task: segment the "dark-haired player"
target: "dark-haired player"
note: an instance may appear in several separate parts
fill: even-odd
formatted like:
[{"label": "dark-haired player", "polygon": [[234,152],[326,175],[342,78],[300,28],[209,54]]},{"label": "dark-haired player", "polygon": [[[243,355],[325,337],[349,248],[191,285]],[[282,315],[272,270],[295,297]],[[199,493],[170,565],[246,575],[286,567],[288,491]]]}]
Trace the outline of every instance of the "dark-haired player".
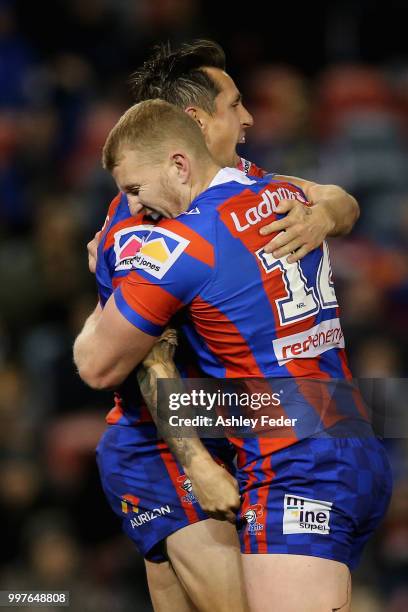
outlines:
[{"label": "dark-haired player", "polygon": [[[203,553],[198,562],[194,545],[190,551],[190,565],[186,573],[184,559],[189,553],[185,545],[185,538],[205,537],[210,541],[209,529],[223,531],[226,542],[229,527],[206,520],[191,497],[189,502],[177,478],[183,478],[183,471],[173,459],[166,445],[159,441],[147,410],[141,408],[141,400],[135,388],[135,381],[129,380],[120,390],[121,399],[117,398],[116,407],[108,416],[109,428],[98,449],[100,470],[106,493],[114,510],[122,516],[125,529],[145,556],[152,596],[158,607],[163,605],[163,597],[156,596],[163,576],[170,581],[175,572],[191,595],[204,561]],[[188,112],[197,122],[215,159],[223,166],[236,166],[251,176],[263,176],[263,171],[237,156],[236,145],[245,142],[245,132],[253,122],[232,79],[224,72],[225,58],[222,49],[212,41],[198,41],[174,51],[164,45],[132,78],[135,99],[159,97],[174,103]],[[349,230],[356,216],[356,205],[353,199],[336,186],[323,186],[295,179],[307,193],[308,197],[315,205],[308,215],[298,202],[291,200],[281,203],[281,211],[289,213],[283,221],[275,222],[270,231],[286,230],[283,241],[281,236],[274,243],[281,255],[298,248],[295,258],[303,255],[322,241],[328,232],[341,233]],[[103,231],[98,257],[97,276],[102,305],[127,275],[149,224],[142,216],[130,217],[126,195],[120,193],[111,204]],[[213,599],[218,599],[218,605],[234,607],[234,589],[229,588],[230,601],[219,587],[220,583],[233,583],[239,572],[230,562],[229,576],[216,567],[216,560],[220,558],[219,551],[213,546],[214,558],[208,557],[214,573],[201,581],[207,591],[206,602],[214,607]],[[163,514],[154,522],[137,525],[130,512],[122,513],[122,496],[130,493],[140,499],[140,508],[169,506],[164,501],[173,498],[173,506],[178,503],[180,516],[175,520],[175,513]],[[133,468],[137,456],[141,467],[145,464],[147,454],[156,461],[148,479],[142,467]],[[213,452],[225,464],[228,449],[220,442]],[[224,471],[224,496],[237,495]],[[203,488],[208,488],[208,483],[217,466],[209,463]],[[125,476],[116,468],[119,456],[128,467]],[[165,539],[172,566],[168,564],[162,544]],[[234,544],[230,541],[230,553],[234,559]],[[224,549],[223,555],[226,562],[228,556]],[[153,394],[151,385],[147,392]]]}]

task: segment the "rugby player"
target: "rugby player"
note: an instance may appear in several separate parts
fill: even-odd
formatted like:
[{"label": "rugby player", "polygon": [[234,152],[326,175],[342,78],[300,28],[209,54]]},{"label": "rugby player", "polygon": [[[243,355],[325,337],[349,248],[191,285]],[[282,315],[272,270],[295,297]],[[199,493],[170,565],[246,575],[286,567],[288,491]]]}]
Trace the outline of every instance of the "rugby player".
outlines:
[{"label": "rugby player", "polygon": [[[141,401],[133,381],[121,389],[122,399],[117,398],[115,409],[107,416],[108,423],[117,424],[117,428],[109,428],[98,448],[98,462],[105,491],[113,508],[122,518],[125,529],[147,559],[146,563],[149,585],[153,599],[158,607],[155,585],[167,574],[169,585],[174,572],[153,544],[174,533],[173,537],[167,537],[168,550],[173,555],[173,565],[180,574],[184,567],[175,559],[178,540],[184,536],[181,532],[187,519],[182,507],[179,523],[164,513],[157,522],[136,527],[130,513],[122,511],[122,497],[127,485],[153,507],[162,507],[167,494],[173,493],[173,507],[181,496],[184,506],[195,505],[191,494],[188,503],[179,482],[184,482],[181,470],[157,439],[156,431],[146,410],[141,410]],[[252,118],[243,105],[240,94],[231,78],[224,72],[225,58],[222,49],[212,41],[197,41],[173,52],[168,46],[161,46],[155,54],[132,78],[135,98],[160,97],[176,103],[190,114],[202,129],[210,149],[220,165],[236,165],[252,176],[261,176],[265,173],[249,162],[238,157],[235,150],[237,143],[245,141],[245,130],[252,125]],[[281,223],[281,228],[286,230],[284,237],[278,237],[274,244],[274,253],[286,254],[288,248],[297,249],[294,260],[300,257],[322,241],[330,231],[333,235],[349,231],[358,214],[358,208],[353,198],[336,186],[322,186],[299,179],[293,179],[307,191],[309,199],[317,204],[307,215],[300,203],[291,200],[281,202],[282,212],[290,212]],[[131,220],[126,197],[120,194],[111,204],[103,231],[99,252],[97,275],[101,304],[105,303],[113,290],[127,274],[146,227],[141,215]],[[137,452],[140,463],[144,458],[141,448],[145,450],[148,439],[150,456],[157,455],[155,478],[161,480],[161,486],[146,480],[143,470],[139,470],[137,483],[134,471],[132,483],[120,478],[116,469],[115,454],[124,458],[123,448],[127,450],[130,465]],[[232,467],[228,449],[220,442],[212,441],[211,447],[218,459]],[[229,497],[238,498],[226,472],[224,478],[223,494],[226,504]],[[195,525],[194,530],[198,538],[201,529],[228,529],[228,527],[207,522]],[[151,376],[144,376],[143,390],[148,402],[153,390]],[[214,470],[217,466],[208,461],[207,477],[200,489],[201,501],[211,479],[210,464]],[[98,232],[98,239],[90,242],[90,268],[95,271],[95,248],[100,236]],[[189,507],[189,523],[207,518]],[[229,582],[220,570],[210,561],[220,585]],[[186,586],[198,557],[192,555],[188,578],[184,577],[183,581]],[[168,360],[165,365],[162,358],[162,369],[167,366],[167,375],[171,376],[172,368]],[[170,606],[168,592],[159,598]],[[272,226],[265,228],[265,235],[279,228]],[[184,370],[192,365],[178,363],[179,369]],[[220,595],[220,588],[214,583],[212,591]],[[211,512],[212,504],[207,494],[207,507]],[[156,491],[146,497],[146,488]],[[143,531],[148,531],[151,537],[145,539]],[[209,586],[203,583],[203,590],[209,591]],[[135,432],[130,426],[140,425]],[[231,593],[239,593],[238,589],[230,589]],[[162,531],[154,525],[163,525]],[[211,600],[207,597],[206,601],[211,607]],[[188,529],[190,539],[193,529]],[[218,483],[217,496],[221,489]],[[236,607],[231,600],[230,607]]]},{"label": "rugby player", "polygon": [[[236,169],[220,167],[210,155],[198,126],[173,105],[157,100],[138,104],[125,114],[110,134],[104,148],[104,165],[112,172],[120,190],[127,194],[131,213],[142,211],[162,217],[145,238],[134,268],[104,305],[90,316],[74,345],[75,358],[81,377],[96,389],[120,384],[148,353],[170,319],[179,309],[188,306],[187,331],[204,373],[214,377],[259,376],[293,378],[304,377],[349,380],[351,376],[347,364],[326,246],[315,248],[306,255],[301,266],[266,253],[257,227],[271,220],[282,220],[277,202],[286,196],[304,203],[303,193],[291,184],[269,179],[251,179]],[[238,453],[238,478],[242,500],[241,515],[249,521],[239,531],[251,611],[268,609],[317,611],[350,609],[350,569],[356,566],[365,542],[381,520],[390,496],[389,468],[384,452],[370,427],[352,385],[344,384],[347,401],[337,405],[338,397],[330,397],[331,412],[320,420],[320,434],[345,421],[357,424],[362,437],[311,439],[314,412],[320,408],[304,397],[301,409],[310,412],[291,437],[281,441],[262,439],[234,440]],[[190,472],[194,487],[200,472],[200,460]],[[239,278],[228,273],[231,259],[240,270]],[[290,404],[285,405],[286,412],[299,410]],[[318,530],[305,531],[305,524]]]},{"label": "rugby player", "polygon": [[[234,564],[236,549],[234,538],[228,526],[205,521],[192,495],[186,496],[182,488],[188,480],[163,443],[157,439],[157,433],[146,410],[141,409],[141,399],[135,388],[135,380],[121,388],[121,399],[117,394],[115,408],[107,417],[108,424],[117,425],[108,429],[98,448],[98,463],[104,488],[113,509],[122,517],[125,530],[145,556],[149,586],[156,609],[179,609],[184,592],[179,586],[173,568],[179,574],[187,591],[197,581],[194,574],[198,559],[193,546],[185,547],[184,538],[188,536],[191,545],[193,536],[206,540],[215,557],[207,560],[213,571],[209,577],[210,585],[203,579],[203,553],[199,564],[202,592],[206,592],[205,604],[215,610],[212,594],[228,608],[238,609],[234,597],[243,597],[238,585],[228,589],[228,598],[220,585],[236,584],[239,571]],[[261,176],[265,173],[236,154],[236,144],[245,141],[245,130],[252,125],[252,117],[243,106],[240,94],[231,78],[225,72],[225,56],[219,45],[210,41],[197,41],[173,52],[168,45],[160,46],[153,57],[132,77],[135,99],[159,97],[176,103],[190,114],[202,129],[210,149],[220,165],[236,165],[252,176]],[[297,179],[293,179],[306,190],[315,207],[309,216],[293,199],[281,203],[283,213],[289,211],[284,221],[286,233],[275,241],[275,254],[277,249],[298,248],[294,259],[300,257],[323,240],[329,231],[335,235],[349,231],[358,214],[358,208],[353,198],[336,186],[322,186]],[[137,219],[130,219],[126,196],[119,194],[110,207],[101,240],[97,274],[101,304],[105,303],[111,292],[127,274],[145,229],[140,214]],[[143,500],[144,507],[166,507],[171,496],[172,507],[180,506],[177,518],[164,514],[157,521],[138,526],[128,510],[131,506],[122,497],[129,489]],[[216,517],[217,512],[208,493],[208,484],[215,480],[211,475],[218,466],[207,457],[208,469],[201,472],[204,478],[199,493],[203,504]],[[222,493],[227,508],[230,500],[238,500],[235,488],[224,471],[223,486],[218,481],[216,495]],[[223,550],[224,567],[229,567],[229,577],[219,566],[219,547],[211,546],[211,538],[221,530],[228,550]],[[213,455],[233,469],[228,448],[220,441],[210,443]],[[131,471],[136,455],[139,463],[146,461],[147,449],[150,457],[155,457],[156,466],[147,480],[142,469]],[[154,369],[141,368],[138,374],[145,373],[142,389],[149,405],[155,379],[150,375]],[[118,473],[116,457],[127,463],[132,477],[131,481]],[[100,233],[89,245],[91,270],[95,271],[95,249],[100,237]],[[166,353],[167,363],[161,358],[161,376],[172,376],[173,368]],[[166,560],[160,545],[166,537],[167,555],[172,558],[172,567]],[[189,571],[186,577],[183,560],[190,548]],[[191,363],[182,365],[178,359],[178,368],[183,372],[188,367],[191,376]],[[266,235],[278,227],[265,228]],[[143,505],[138,511],[144,516]]]}]

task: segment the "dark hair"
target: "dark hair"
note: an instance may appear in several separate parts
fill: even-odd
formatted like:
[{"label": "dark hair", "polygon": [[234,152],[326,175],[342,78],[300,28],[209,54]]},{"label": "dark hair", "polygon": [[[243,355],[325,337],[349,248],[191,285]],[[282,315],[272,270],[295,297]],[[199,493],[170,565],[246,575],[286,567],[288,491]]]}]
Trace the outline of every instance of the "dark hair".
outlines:
[{"label": "dark hair", "polygon": [[180,48],[173,50],[169,42],[156,47],[151,58],[144,63],[142,67],[131,75],[129,81],[135,101],[139,102],[148,99],[160,98],[185,110],[191,104],[196,105],[211,114],[215,110],[214,101],[220,90],[218,86],[202,68],[207,67],[214,67],[225,71],[225,54],[220,45],[210,40],[198,39],[189,44],[185,43]]},{"label": "dark hair", "polygon": [[129,148],[136,151],[143,151],[143,156],[153,163],[161,164],[170,147],[181,145],[201,161],[211,159],[201,130],[198,125],[189,115],[176,106],[161,99],[149,99],[134,105],[125,112],[110,132],[103,148],[102,161],[104,168],[112,172],[119,162],[124,148]]}]

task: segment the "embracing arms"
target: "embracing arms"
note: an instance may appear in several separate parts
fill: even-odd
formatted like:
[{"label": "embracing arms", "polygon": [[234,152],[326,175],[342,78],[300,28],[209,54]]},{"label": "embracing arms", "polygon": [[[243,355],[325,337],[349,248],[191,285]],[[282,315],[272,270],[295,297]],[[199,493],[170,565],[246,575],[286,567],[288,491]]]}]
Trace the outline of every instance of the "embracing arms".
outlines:
[{"label": "embracing arms", "polygon": [[282,200],[277,210],[278,213],[286,214],[285,218],[265,226],[259,231],[264,237],[276,232],[281,232],[265,246],[265,252],[272,253],[275,258],[279,258],[289,255],[288,262],[292,263],[301,259],[311,251],[321,245],[327,237],[345,235],[350,232],[359,216],[359,207],[355,198],[337,185],[322,185],[296,177],[274,176],[275,179],[293,183],[302,189],[311,205],[310,207],[306,207],[296,200]]},{"label": "embracing arms", "polygon": [[118,386],[138,364],[137,377],[142,394],[162,436],[192,482],[194,491],[202,508],[212,517],[233,522],[240,503],[237,484],[234,478],[223,468],[216,463],[195,433],[194,428],[190,429],[187,436],[170,427],[165,417],[165,406],[162,419],[158,419],[157,389],[157,379],[162,378],[180,379],[179,374],[173,360],[176,343],[176,333],[172,330],[166,330],[159,339],[144,333],[126,320],[118,310],[112,295],[103,310],[98,306],[88,318],[74,345],[74,359],[81,377],[89,386],[99,389]]}]

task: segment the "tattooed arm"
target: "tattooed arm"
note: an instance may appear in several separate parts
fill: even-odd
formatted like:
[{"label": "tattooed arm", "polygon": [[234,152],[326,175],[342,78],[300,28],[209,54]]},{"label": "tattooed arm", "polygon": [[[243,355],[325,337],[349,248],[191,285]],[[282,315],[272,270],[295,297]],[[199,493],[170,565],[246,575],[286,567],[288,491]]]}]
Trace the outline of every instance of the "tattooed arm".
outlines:
[{"label": "tattooed arm", "polygon": [[[237,481],[227,471],[216,463],[198,436],[194,427],[177,428],[170,426],[168,406],[161,406],[158,410],[157,379],[170,378],[182,389],[182,381],[173,360],[174,353],[177,342],[175,330],[167,329],[158,340],[137,371],[137,378],[144,399],[161,435],[168,445],[172,453],[182,466],[186,474],[191,481],[194,492],[202,508],[213,518],[235,522],[237,510],[240,504]],[[191,416],[189,409],[183,408],[187,416]]]}]

